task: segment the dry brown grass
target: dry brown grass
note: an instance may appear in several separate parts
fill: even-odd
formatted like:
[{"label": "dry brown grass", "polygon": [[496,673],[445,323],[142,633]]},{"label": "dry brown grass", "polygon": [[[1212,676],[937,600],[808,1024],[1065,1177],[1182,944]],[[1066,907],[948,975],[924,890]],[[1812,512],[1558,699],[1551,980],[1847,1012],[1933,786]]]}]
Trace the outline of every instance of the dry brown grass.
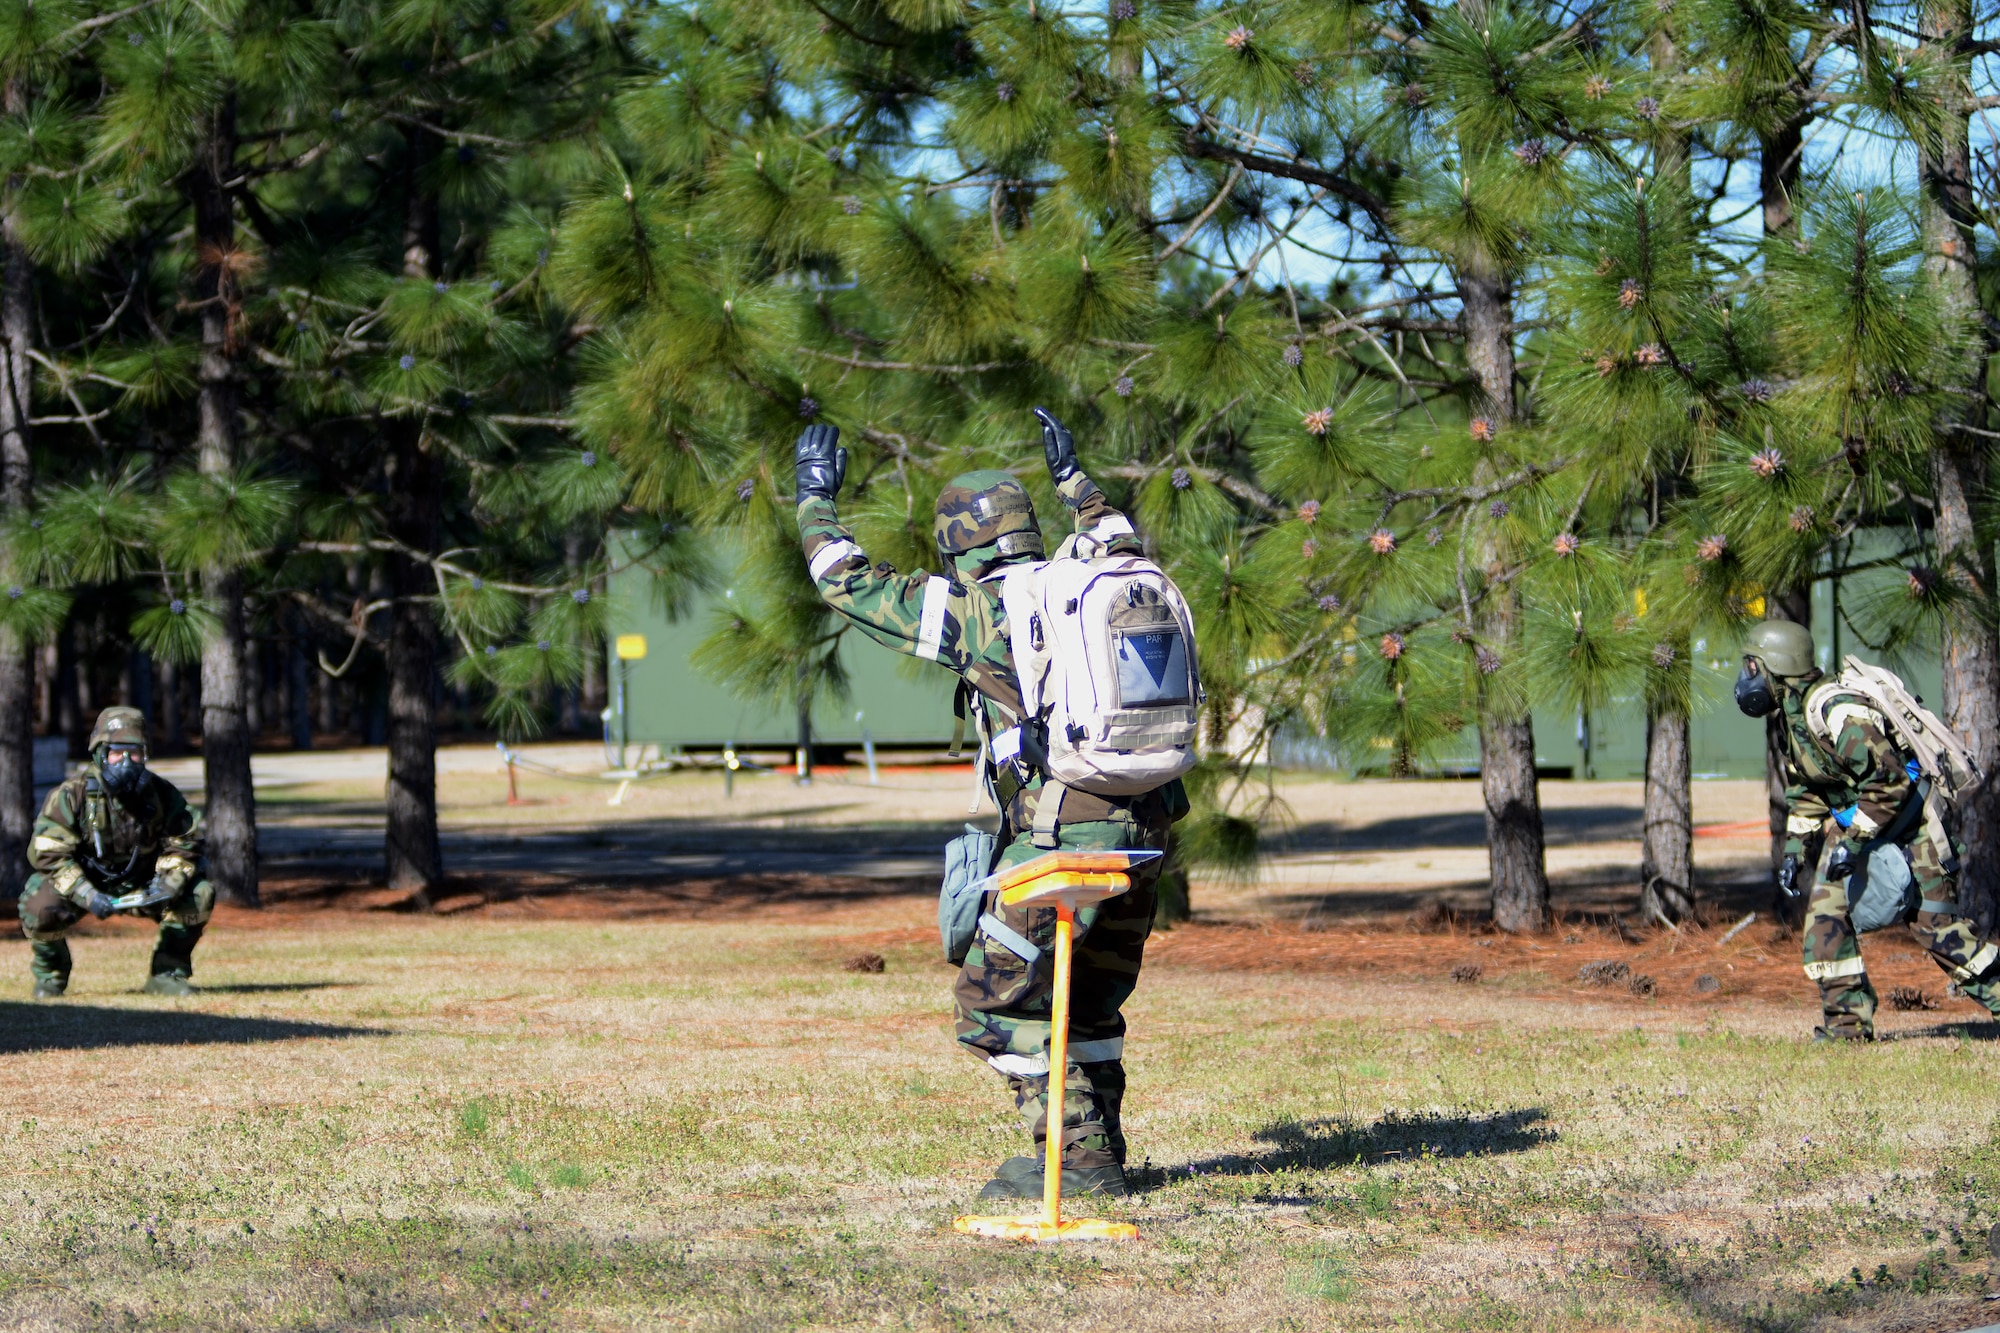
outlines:
[{"label": "dry brown grass", "polygon": [[[1213,1328],[1910,1329],[1978,1324],[1987,1227],[2000,1205],[1996,1048],[1961,1000],[1940,1014],[1884,1014],[1908,1039],[1864,1049],[1807,1048],[1810,994],[1777,946],[1731,941],[1773,960],[1733,972],[1692,940],[1528,945],[1476,936],[1207,927],[1160,938],[1134,1005],[1128,1119],[1144,1191],[1103,1211],[1140,1224],[1138,1245],[1044,1251],[966,1240],[948,1229],[994,1163],[1023,1144],[999,1080],[952,1048],[944,968],[917,898],[826,902],[776,918],[534,919],[533,896],[440,919],[333,908],[246,924],[225,913],[199,960],[207,995],[183,1004],[135,996],[147,941],[123,925],[80,938],[75,998],[55,1007],[5,1003],[0,1093],[10,1125],[0,1225],[0,1326],[23,1329]],[[1654,999],[1575,985],[1576,959],[1617,955],[1661,981]],[[1710,998],[1675,980],[1685,964],[1732,978]],[[23,947],[0,952],[25,991]],[[1448,979],[1468,961],[1483,969],[1477,986]],[[881,974],[842,966],[872,952]]]}]

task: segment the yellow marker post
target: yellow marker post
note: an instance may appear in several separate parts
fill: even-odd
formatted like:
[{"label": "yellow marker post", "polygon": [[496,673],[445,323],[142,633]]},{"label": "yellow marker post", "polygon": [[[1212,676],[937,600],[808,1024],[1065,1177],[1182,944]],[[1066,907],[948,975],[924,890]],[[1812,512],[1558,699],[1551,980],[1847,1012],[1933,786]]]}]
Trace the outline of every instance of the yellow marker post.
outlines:
[{"label": "yellow marker post", "polygon": [[1152,851],[1055,851],[990,876],[1002,903],[1009,906],[1032,904],[1054,906],[1057,916],[1053,955],[1053,986],[1045,1142],[1043,1206],[1039,1213],[1001,1216],[971,1215],[954,1218],[954,1228],[964,1234],[1038,1242],[1093,1239],[1135,1239],[1139,1233],[1134,1225],[1091,1218],[1062,1218],[1061,1174],[1074,921],[1076,908],[1122,894],[1130,889],[1129,869],[1161,855]]}]

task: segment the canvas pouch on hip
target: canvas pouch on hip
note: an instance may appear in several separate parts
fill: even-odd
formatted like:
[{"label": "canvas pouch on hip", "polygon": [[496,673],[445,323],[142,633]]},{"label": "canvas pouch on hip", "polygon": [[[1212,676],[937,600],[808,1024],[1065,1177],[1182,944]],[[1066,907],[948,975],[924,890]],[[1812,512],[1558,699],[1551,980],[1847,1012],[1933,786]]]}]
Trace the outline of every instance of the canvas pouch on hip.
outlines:
[{"label": "canvas pouch on hip", "polygon": [[946,844],[944,873],[938,906],[938,919],[941,941],[947,961],[955,965],[963,963],[979,927],[982,894],[975,888],[990,872],[998,847],[998,837],[967,824],[965,833]]},{"label": "canvas pouch on hip", "polygon": [[1853,871],[1850,884],[1850,920],[1857,933],[1864,933],[1905,922],[1918,910],[1919,895],[1905,850],[1895,842],[1879,840],[1867,845],[1860,863]]}]

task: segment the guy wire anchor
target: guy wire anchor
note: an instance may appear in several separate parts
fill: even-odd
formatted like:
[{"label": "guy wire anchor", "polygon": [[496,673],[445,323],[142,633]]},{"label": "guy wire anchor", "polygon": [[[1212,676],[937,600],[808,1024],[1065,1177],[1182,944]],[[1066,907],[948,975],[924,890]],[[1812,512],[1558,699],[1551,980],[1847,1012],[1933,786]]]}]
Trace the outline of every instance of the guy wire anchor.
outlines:
[{"label": "guy wire anchor", "polygon": [[955,1218],[952,1226],[963,1234],[1036,1242],[1138,1238],[1135,1225],[1092,1218],[1063,1218],[1061,1204],[1061,1173],[1074,918],[1077,908],[1123,894],[1131,888],[1129,869],[1162,856],[1160,851],[1077,851],[1057,850],[994,873],[982,888],[997,888],[1001,904],[1052,906],[1057,914],[1049,1049],[1043,1204],[1038,1213],[1003,1216],[968,1215]]}]

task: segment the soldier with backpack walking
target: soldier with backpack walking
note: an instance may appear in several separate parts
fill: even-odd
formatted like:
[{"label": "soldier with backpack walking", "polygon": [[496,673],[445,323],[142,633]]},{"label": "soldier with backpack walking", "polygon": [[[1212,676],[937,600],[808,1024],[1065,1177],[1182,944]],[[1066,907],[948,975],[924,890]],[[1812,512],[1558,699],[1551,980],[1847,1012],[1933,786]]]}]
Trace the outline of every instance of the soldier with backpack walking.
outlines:
[{"label": "soldier with backpack walking", "polygon": [[[1777,714],[1786,760],[1787,835],[1778,876],[1778,888],[1790,899],[1806,894],[1803,936],[1804,971],[1820,988],[1824,1020],[1814,1040],[1872,1040],[1877,999],[1858,946],[1858,934],[1901,922],[1965,994],[2000,1015],[2000,946],[1982,941],[1957,906],[1957,876],[1965,850],[1954,831],[1950,799],[1978,776],[1963,748],[1892,674],[1850,657],[1840,676],[1828,678],[1816,667],[1811,632],[1795,622],[1773,620],[1758,625],[1749,635],[1735,694],[1740,709],[1751,718]],[[1800,870],[1816,866],[1809,885],[1800,885]]]},{"label": "soldier with backpack walking", "polygon": [[[934,535],[948,578],[872,564],[834,508],[847,466],[835,426],[813,425],[795,446],[798,518],[810,574],[824,600],[872,640],[957,672],[981,741],[979,769],[1003,817],[994,860],[986,859],[994,840],[973,832],[952,846],[961,863],[968,843],[981,849],[963,869],[974,878],[1051,849],[1165,849],[1170,825],[1189,809],[1178,775],[1191,765],[1196,683],[1184,609],[1166,626],[1159,593],[1172,587],[1144,555],[1131,524],[1082,471],[1069,430],[1040,408],[1046,464],[1079,535],[1093,555],[1127,558],[1132,575],[1119,615],[1148,618],[1142,629],[1110,629],[1100,638],[1131,658],[1107,669],[1131,673],[1152,694],[1176,698],[1182,707],[1133,711],[1130,717],[1187,722],[1185,756],[1175,756],[1160,734],[1135,735],[1126,754],[1156,765],[1151,776],[1095,783],[1078,755],[1090,742],[1074,724],[1060,726],[1055,741],[1066,779],[1050,776],[1049,709],[1027,706],[1017,657],[1025,653],[1039,664],[1027,694],[1043,692],[1058,648],[1058,627],[1030,609],[1036,574],[1047,552],[1030,497],[1020,482],[1004,470],[973,471],[952,479],[936,500]],[[1062,1149],[1063,1194],[1126,1194],[1122,1005],[1134,990],[1154,912],[1158,860],[1135,873],[1129,892],[1077,913]],[[954,993],[956,1039],[1005,1078],[1036,1146],[1033,1156],[1009,1158],[980,1192],[981,1199],[1042,1198],[1054,909],[977,904],[977,928],[947,952],[963,965]],[[1084,787],[1129,789],[1106,796]]]}]

